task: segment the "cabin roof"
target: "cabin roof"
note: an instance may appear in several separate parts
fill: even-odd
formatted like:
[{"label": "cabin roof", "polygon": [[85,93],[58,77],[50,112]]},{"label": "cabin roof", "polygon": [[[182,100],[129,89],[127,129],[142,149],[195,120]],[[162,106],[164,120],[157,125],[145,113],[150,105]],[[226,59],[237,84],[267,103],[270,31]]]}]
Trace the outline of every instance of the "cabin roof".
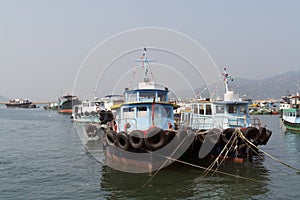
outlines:
[{"label": "cabin roof", "polygon": [[135,89],[131,90],[125,90],[124,94],[125,93],[132,94],[134,93],[141,92],[156,92],[156,91],[160,93],[166,93],[170,92],[168,90],[156,89]]},{"label": "cabin roof", "polygon": [[[111,107],[112,111],[114,109],[117,109],[123,106],[132,106],[147,105],[151,105],[154,103],[152,102],[125,102],[127,103],[117,104],[116,104],[112,106]],[[155,104],[164,105],[168,105],[173,106],[174,110],[175,109],[179,107],[179,105],[173,103],[167,102],[155,102]]]},{"label": "cabin roof", "polygon": [[212,103],[216,104],[227,105],[225,104],[230,105],[240,105],[238,104],[242,105],[246,105],[249,103],[246,101],[215,101]]}]

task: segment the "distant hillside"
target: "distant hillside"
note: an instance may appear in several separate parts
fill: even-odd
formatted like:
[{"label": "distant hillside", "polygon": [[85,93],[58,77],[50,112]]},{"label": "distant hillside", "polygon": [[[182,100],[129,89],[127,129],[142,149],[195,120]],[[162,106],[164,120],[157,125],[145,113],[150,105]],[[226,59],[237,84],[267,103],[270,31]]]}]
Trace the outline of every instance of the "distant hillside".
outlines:
[{"label": "distant hillside", "polygon": [[[241,96],[246,95],[247,98],[256,100],[267,99],[273,99],[277,100],[281,99],[281,97],[289,94],[293,94],[300,93],[300,71],[292,71],[284,74],[278,75],[264,79],[258,80],[252,80],[246,79],[234,78],[233,82],[229,82],[229,88],[232,89]],[[181,97],[189,97],[193,96],[192,91],[182,90],[177,93]],[[206,91],[202,93],[202,97],[208,97],[209,95],[206,89]],[[196,94],[203,90],[203,88],[196,88]]]},{"label": "distant hillside", "polygon": [[268,78],[260,80],[252,80],[242,79],[236,78],[232,84],[235,91],[241,95],[245,95],[249,98],[256,99],[266,99],[270,98],[275,99],[279,99],[283,96],[289,94],[295,94],[300,92],[300,71],[292,71],[284,74],[278,75]]}]

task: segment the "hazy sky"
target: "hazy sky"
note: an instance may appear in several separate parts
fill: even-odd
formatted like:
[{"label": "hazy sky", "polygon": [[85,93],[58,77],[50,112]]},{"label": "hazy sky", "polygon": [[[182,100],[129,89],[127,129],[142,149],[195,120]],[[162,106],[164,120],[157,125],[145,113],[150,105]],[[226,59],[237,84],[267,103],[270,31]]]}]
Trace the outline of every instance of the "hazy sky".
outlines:
[{"label": "hazy sky", "polygon": [[26,0],[22,1],[8,0],[0,0],[0,94],[10,98],[28,98],[34,101],[55,100],[63,93],[71,92],[75,76],[81,64],[91,50],[105,39],[118,32],[140,27],[160,27],[177,30],[190,36],[203,46],[213,59],[220,70],[227,66],[231,74],[235,77],[253,79],[260,79],[294,70],[300,70],[300,28],[299,24],[300,14],[300,1],[284,0],[279,1],[273,0],[225,1],[173,1],[144,1],[140,0],[120,1],[108,0],[104,1],[80,0]]}]

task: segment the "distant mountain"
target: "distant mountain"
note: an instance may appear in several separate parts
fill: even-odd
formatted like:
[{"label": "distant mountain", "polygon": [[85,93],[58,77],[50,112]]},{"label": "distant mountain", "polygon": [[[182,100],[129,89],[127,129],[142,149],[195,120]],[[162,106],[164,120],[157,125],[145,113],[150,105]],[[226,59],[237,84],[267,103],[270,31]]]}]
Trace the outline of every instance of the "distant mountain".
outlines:
[{"label": "distant mountain", "polygon": [[[295,94],[300,93],[300,71],[291,71],[284,74],[278,75],[264,79],[259,80],[255,80],[236,78],[231,82],[229,82],[229,89],[232,90],[232,89],[242,97],[244,94],[248,99],[261,100],[271,99],[278,100],[282,98],[280,97],[290,94]],[[181,97],[192,97],[192,91],[188,90],[182,90],[177,93]],[[206,89],[206,91],[202,93],[202,97],[208,97],[209,95]],[[196,94],[203,90],[204,87],[195,89]]]},{"label": "distant mountain", "polygon": [[258,80],[254,80],[242,79],[236,78],[232,84],[236,93],[238,93],[241,95],[245,95],[249,98],[256,99],[281,99],[281,97],[285,95],[292,94],[300,93],[300,71],[293,71],[283,74],[274,76],[269,78]]}]

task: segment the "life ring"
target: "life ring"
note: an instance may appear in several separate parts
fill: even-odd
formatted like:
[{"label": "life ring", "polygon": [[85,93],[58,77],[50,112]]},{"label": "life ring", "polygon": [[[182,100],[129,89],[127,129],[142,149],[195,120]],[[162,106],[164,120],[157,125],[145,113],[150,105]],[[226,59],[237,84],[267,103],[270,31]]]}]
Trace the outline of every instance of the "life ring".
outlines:
[{"label": "life ring", "polygon": [[146,138],[144,138],[145,145],[150,149],[152,150],[156,150],[160,148],[166,144],[166,135],[163,130],[157,127],[153,127],[155,128],[151,128],[147,133]]},{"label": "life ring", "polygon": [[142,147],[144,143],[143,137],[144,139],[144,133],[142,131],[138,130],[132,130],[134,131],[130,132],[129,137],[129,142],[130,144],[133,148],[138,149]]},{"label": "life ring", "polygon": [[117,134],[116,142],[117,146],[121,148],[121,149],[128,150],[130,146],[128,136],[126,133],[127,132],[122,131]]},{"label": "life ring", "polygon": [[112,130],[108,130],[106,133],[106,139],[108,140],[106,140],[109,145],[113,145],[115,142],[117,137],[117,133],[116,132]]},{"label": "life ring", "polygon": [[[222,140],[226,145],[229,141],[229,140],[234,132],[236,130],[232,128],[228,128],[224,130],[221,135]],[[233,141],[232,139],[230,143]]]},{"label": "life ring", "polygon": [[247,127],[246,131],[245,129],[245,134],[244,134],[246,138],[252,142],[256,143],[259,142],[260,134],[259,128],[258,130],[256,127]]}]

